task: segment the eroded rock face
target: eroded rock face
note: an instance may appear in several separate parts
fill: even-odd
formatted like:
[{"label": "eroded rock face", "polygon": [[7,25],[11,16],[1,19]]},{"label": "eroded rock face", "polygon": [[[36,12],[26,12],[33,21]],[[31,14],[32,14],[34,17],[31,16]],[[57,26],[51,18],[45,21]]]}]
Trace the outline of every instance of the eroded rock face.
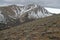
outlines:
[{"label": "eroded rock face", "polygon": [[12,22],[18,19],[20,15],[21,9],[19,9],[23,7],[21,6],[22,7],[14,5],[10,5],[8,6],[0,7],[1,14],[3,15],[6,20],[6,22]]},{"label": "eroded rock face", "polygon": [[[1,14],[3,14],[5,19],[6,19],[8,23],[9,20],[9,22],[13,22],[13,23],[17,21],[15,20],[20,20],[20,22],[26,22],[24,21],[34,20],[39,18],[46,17],[48,15],[50,15],[50,11],[49,13],[45,8],[44,10],[44,7],[38,5],[32,4],[30,4],[26,6],[23,6],[11,5],[3,7],[0,7]],[[52,14],[51,13],[51,15],[52,15]]]},{"label": "eroded rock face", "polygon": [[51,15],[49,16],[53,15],[49,13],[51,12],[49,12],[43,7],[38,5],[32,4],[30,4],[26,6],[23,10],[22,12],[21,10],[20,21],[23,22],[29,19],[29,20],[33,20],[45,17]]}]

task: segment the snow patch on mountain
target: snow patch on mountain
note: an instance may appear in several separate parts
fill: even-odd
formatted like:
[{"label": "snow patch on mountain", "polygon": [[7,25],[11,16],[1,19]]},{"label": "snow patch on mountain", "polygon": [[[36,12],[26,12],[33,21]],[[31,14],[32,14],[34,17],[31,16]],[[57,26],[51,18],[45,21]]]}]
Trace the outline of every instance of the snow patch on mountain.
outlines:
[{"label": "snow patch on mountain", "polygon": [[45,9],[52,13],[59,14],[60,13],[60,9],[54,8],[45,7]]},{"label": "snow patch on mountain", "polygon": [[1,14],[1,10],[0,13],[0,23],[5,23],[5,20],[4,15]]}]

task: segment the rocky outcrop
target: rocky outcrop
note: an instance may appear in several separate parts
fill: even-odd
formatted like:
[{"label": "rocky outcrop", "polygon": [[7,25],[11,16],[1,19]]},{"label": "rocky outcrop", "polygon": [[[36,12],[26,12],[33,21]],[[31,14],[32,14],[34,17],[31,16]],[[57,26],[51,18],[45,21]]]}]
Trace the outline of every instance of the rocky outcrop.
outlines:
[{"label": "rocky outcrop", "polygon": [[30,4],[26,6],[22,6],[12,5],[1,7],[0,8],[1,14],[5,16],[4,17],[6,20],[6,22],[10,22],[14,23],[15,22],[16,24],[16,20],[20,20],[18,21],[23,22],[30,20],[34,20],[40,18],[45,17],[49,15],[53,15],[49,13],[51,12],[49,12],[43,7],[39,5],[31,4]]},{"label": "rocky outcrop", "polygon": [[53,14],[49,12],[45,9],[45,8],[39,5],[31,4],[30,4],[26,6],[22,12],[21,10],[21,14],[20,18],[24,20],[21,21],[25,20],[26,22],[25,17],[25,15],[27,19],[28,17],[27,21],[29,19],[30,20],[35,19],[33,20],[41,18],[48,16],[51,16]]}]

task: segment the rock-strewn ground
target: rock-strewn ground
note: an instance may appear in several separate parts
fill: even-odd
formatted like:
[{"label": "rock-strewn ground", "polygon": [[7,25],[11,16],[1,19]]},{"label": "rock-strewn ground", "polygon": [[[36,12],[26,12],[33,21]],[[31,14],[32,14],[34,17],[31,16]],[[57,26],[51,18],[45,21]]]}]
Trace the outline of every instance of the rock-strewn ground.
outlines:
[{"label": "rock-strewn ground", "polygon": [[10,29],[1,30],[0,33],[0,40],[60,40],[60,13],[59,15],[55,15],[48,17],[39,19],[31,22],[25,23],[19,26],[8,28]]}]

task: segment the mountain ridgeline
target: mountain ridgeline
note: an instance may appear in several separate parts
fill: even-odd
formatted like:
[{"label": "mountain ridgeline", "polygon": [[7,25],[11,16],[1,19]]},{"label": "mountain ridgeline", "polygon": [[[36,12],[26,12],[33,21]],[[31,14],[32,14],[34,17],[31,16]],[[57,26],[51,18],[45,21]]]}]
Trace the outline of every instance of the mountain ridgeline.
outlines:
[{"label": "mountain ridgeline", "polygon": [[[20,23],[26,22],[31,20],[36,20],[36,19],[43,18],[43,17],[51,16],[53,14],[47,11],[45,8],[39,5],[31,4],[25,6],[19,6],[19,5],[8,5],[8,6],[3,6],[3,7],[0,7],[0,13],[2,15],[0,19],[2,19],[2,20],[0,20],[0,23],[5,23],[5,24],[8,24],[8,23],[16,23],[16,22],[20,22]],[[4,19],[4,20],[3,20]]]}]

